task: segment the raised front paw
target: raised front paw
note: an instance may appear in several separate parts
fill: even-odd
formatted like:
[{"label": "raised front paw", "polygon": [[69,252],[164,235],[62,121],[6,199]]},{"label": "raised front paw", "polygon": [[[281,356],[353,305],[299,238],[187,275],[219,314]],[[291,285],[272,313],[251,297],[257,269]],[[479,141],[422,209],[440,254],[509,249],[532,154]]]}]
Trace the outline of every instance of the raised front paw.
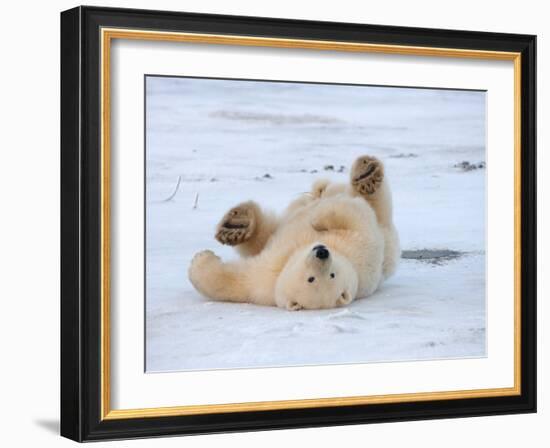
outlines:
[{"label": "raised front paw", "polygon": [[352,167],[351,174],[351,182],[356,191],[363,195],[369,195],[375,193],[383,181],[384,175],[384,171],[383,164],[376,158],[369,156],[362,156],[355,161]]},{"label": "raised front paw", "polygon": [[257,206],[252,202],[246,202],[235,207],[228,211],[217,226],[215,238],[222,244],[234,246],[242,243],[250,239],[253,234],[256,227],[256,212]]}]

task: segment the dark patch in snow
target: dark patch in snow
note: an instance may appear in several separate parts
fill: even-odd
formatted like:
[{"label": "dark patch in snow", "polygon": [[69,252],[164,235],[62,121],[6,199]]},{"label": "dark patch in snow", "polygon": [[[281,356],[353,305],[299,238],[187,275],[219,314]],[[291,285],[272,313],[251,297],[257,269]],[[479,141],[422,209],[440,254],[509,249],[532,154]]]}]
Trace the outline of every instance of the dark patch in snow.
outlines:
[{"label": "dark patch in snow", "polygon": [[326,171],[334,171],[340,173],[344,172],[345,171],[345,167],[344,165],[340,165],[337,170],[335,166],[336,165],[328,164],[330,165],[326,165],[322,168]]},{"label": "dark patch in snow", "polygon": [[473,171],[479,169],[483,169],[487,166],[486,165],[484,161],[476,163],[471,163],[468,161],[463,161],[454,165],[455,168],[458,168],[465,172]]},{"label": "dark patch in snow", "polygon": [[273,179],[273,175],[272,177],[268,172],[261,177],[258,176],[253,179],[257,181],[262,181],[268,179]]},{"label": "dark patch in snow", "polygon": [[441,264],[445,262],[453,260],[462,257],[466,253],[447,249],[422,249],[420,250],[406,250],[402,251],[401,257],[404,259],[411,259],[429,263],[434,264]]},{"label": "dark patch in snow", "polygon": [[413,153],[401,153],[394,155],[390,155],[389,158],[394,158],[398,159],[405,158],[417,158],[418,156],[417,154]]}]

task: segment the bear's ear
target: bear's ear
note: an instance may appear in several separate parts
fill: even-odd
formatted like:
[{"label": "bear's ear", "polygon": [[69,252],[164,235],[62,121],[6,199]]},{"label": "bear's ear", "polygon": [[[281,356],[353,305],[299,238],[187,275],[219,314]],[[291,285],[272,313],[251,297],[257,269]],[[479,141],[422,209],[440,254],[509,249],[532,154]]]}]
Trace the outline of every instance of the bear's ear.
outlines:
[{"label": "bear's ear", "polygon": [[352,298],[351,294],[347,291],[343,291],[340,296],[337,300],[337,305],[346,305],[352,302]]},{"label": "bear's ear", "polygon": [[304,308],[297,302],[293,300],[288,300],[286,304],[286,306],[287,310],[294,311],[300,310]]},{"label": "bear's ear", "polygon": [[330,183],[331,182],[327,179],[319,179],[313,183],[311,192],[314,198],[320,198],[323,194]]}]

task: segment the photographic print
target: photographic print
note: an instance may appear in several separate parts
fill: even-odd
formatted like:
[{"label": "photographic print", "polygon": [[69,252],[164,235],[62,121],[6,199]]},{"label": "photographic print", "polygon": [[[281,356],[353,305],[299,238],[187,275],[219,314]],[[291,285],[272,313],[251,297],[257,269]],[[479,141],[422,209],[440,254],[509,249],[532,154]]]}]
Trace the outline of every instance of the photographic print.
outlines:
[{"label": "photographic print", "polygon": [[159,76],[145,75],[145,327],[146,372],[251,368],[486,357],[486,91]]},{"label": "photographic print", "polygon": [[160,11],[131,10],[80,6],[61,13],[61,435],[77,441],[136,438],[536,412],[536,36],[528,35]]}]

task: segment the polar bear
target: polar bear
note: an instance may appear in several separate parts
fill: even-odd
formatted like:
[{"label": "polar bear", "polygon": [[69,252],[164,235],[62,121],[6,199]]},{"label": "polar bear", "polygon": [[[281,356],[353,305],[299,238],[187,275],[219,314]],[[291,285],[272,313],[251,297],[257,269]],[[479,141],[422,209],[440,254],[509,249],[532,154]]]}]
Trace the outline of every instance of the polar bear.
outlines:
[{"label": "polar bear", "polygon": [[244,202],[229,210],[217,226],[216,239],[223,244],[234,246],[241,256],[237,261],[224,262],[211,251],[201,251],[194,256],[188,271],[190,281],[199,292],[213,300],[250,303],[282,307],[288,310],[332,308],[349,304],[355,299],[370,296],[383,281],[394,272],[400,256],[399,237],[392,218],[392,198],[382,161],[367,155],[358,158],[352,166],[350,183],[343,184],[320,180],[314,183],[311,191],[292,202],[280,217],[264,210],[255,201]]}]

